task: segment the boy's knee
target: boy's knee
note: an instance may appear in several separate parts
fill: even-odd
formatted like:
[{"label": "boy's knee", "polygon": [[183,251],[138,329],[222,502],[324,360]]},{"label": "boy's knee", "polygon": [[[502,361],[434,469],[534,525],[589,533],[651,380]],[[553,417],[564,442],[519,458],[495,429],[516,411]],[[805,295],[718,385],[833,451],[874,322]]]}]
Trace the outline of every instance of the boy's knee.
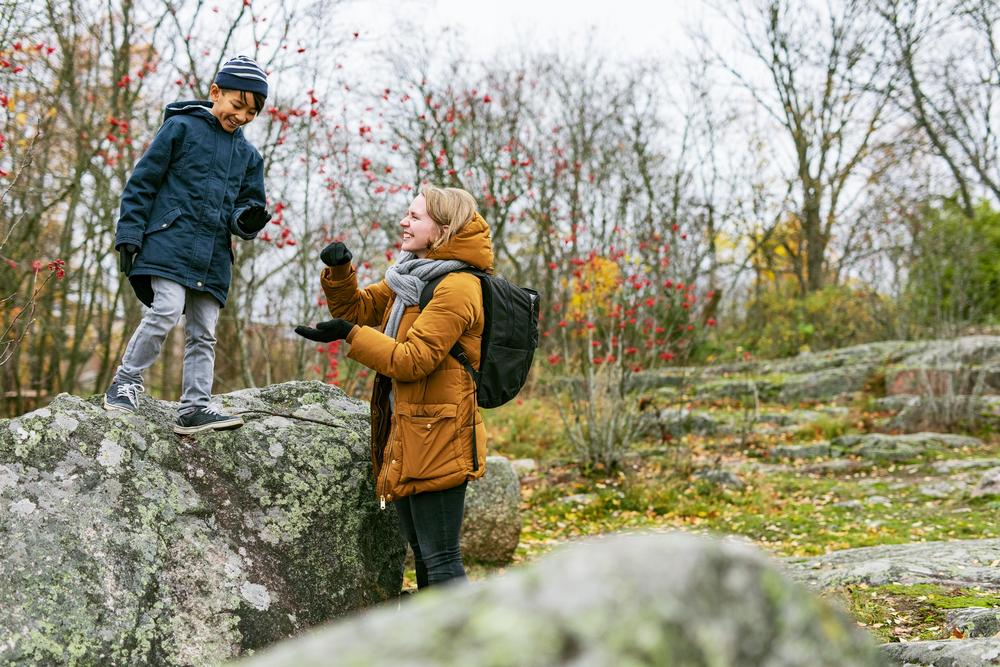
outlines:
[{"label": "boy's knee", "polygon": [[168,323],[172,326],[178,322],[183,312],[183,304],[176,304],[169,302],[155,302],[149,312],[149,316],[161,321]]}]

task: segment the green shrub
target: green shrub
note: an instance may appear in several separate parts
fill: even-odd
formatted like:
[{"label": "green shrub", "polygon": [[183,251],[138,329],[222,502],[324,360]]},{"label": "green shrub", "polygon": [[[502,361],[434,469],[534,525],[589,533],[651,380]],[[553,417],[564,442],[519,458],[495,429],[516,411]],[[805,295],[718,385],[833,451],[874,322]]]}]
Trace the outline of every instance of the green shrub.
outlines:
[{"label": "green shrub", "polygon": [[984,202],[975,208],[970,219],[952,199],[926,205],[923,214],[913,225],[912,260],[902,302],[907,319],[919,333],[952,335],[965,324],[995,324],[1000,314],[1000,213]]},{"label": "green shrub", "polygon": [[745,320],[732,331],[743,345],[757,356],[768,358],[792,356],[803,351],[815,351],[871,342],[892,337],[895,330],[895,308],[890,300],[869,289],[856,289],[846,286],[832,286],[801,296],[788,287],[762,293],[749,303]]}]

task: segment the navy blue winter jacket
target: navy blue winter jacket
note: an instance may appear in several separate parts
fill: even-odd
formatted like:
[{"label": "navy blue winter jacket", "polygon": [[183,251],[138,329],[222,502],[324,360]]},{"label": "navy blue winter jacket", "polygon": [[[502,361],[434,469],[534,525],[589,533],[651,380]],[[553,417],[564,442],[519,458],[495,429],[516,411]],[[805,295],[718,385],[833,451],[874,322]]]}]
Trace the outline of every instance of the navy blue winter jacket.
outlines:
[{"label": "navy blue winter jacket", "polygon": [[191,289],[208,292],[224,306],[230,284],[233,259],[232,234],[249,240],[257,235],[244,232],[236,222],[248,206],[265,206],[262,158],[257,150],[245,139],[241,128],[232,133],[225,131],[210,111],[211,103],[206,101],[174,102],[166,107],[163,124],[145,153],[136,164],[122,195],[115,245],[130,244],[141,248],[128,277],[138,298],[148,306],[152,303],[151,275],[166,278]]}]

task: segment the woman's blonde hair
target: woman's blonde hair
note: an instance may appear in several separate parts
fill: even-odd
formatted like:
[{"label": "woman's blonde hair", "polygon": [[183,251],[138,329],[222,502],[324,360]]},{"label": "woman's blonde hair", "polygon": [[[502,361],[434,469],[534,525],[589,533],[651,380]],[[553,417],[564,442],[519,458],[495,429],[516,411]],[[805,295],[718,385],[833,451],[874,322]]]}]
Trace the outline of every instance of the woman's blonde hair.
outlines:
[{"label": "woman's blonde hair", "polygon": [[477,207],[475,200],[471,194],[463,189],[451,187],[442,188],[431,185],[425,185],[421,191],[426,201],[426,209],[431,219],[442,228],[442,232],[436,241],[431,244],[430,250],[435,250],[448,242],[474,217]]}]

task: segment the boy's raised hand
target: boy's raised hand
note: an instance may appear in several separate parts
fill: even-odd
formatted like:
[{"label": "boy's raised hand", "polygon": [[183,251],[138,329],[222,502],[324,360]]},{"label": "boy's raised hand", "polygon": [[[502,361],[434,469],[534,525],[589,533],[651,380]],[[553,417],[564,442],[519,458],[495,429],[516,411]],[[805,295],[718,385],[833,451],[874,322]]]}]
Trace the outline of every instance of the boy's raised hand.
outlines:
[{"label": "boy's raised hand", "polygon": [[116,247],[116,249],[119,253],[119,270],[127,276],[132,269],[135,258],[140,251],[140,247],[130,244],[123,244]]},{"label": "boy's raised hand", "polygon": [[352,258],[352,254],[342,242],[336,241],[326,246],[321,253],[320,258],[326,265],[332,267],[342,265],[350,262]]},{"label": "boy's raised hand", "polygon": [[246,233],[250,234],[258,232],[271,220],[271,215],[263,206],[251,206],[242,213],[239,219],[239,225]]},{"label": "boy's raised hand", "polygon": [[300,325],[295,327],[295,332],[299,335],[310,340],[317,342],[327,343],[339,340],[345,339],[355,325],[343,319],[337,318],[318,323],[315,328]]}]

